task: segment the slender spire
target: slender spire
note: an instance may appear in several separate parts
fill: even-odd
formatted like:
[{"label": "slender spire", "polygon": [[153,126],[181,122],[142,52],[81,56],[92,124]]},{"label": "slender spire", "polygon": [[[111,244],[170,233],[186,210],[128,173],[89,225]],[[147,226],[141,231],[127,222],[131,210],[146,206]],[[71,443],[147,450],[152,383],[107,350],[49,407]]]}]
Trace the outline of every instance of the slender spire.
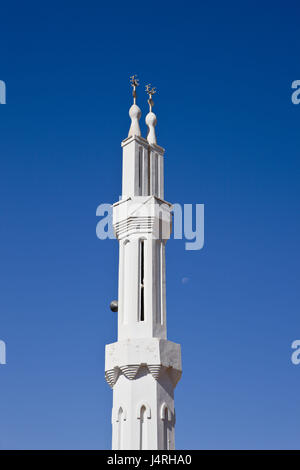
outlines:
[{"label": "slender spire", "polygon": [[154,87],[151,88],[151,84],[147,84],[149,85],[146,85],[146,92],[148,95],[149,112],[146,117],[145,121],[148,128],[147,139],[150,144],[155,144],[157,143],[155,131],[155,127],[157,123],[157,119],[155,114],[151,111],[154,105],[153,96],[156,92],[156,88]]},{"label": "slender spire", "polygon": [[129,130],[128,137],[136,135],[137,136],[141,136],[141,133],[139,125],[139,120],[141,116],[141,112],[140,108],[136,105],[136,89],[139,85],[139,80],[136,75],[134,75],[130,77],[130,82],[133,89],[132,93],[133,99],[133,104],[130,109],[129,111],[129,115],[131,119],[131,125]]}]

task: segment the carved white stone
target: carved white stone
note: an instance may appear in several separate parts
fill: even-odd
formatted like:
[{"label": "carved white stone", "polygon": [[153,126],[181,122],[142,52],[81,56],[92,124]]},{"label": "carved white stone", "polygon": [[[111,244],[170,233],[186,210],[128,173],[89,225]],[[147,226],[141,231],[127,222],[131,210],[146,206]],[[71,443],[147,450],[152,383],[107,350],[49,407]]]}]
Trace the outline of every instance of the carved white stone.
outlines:
[{"label": "carved white stone", "polygon": [[141,137],[139,127],[140,109],[134,104],[129,111],[132,121],[128,137],[122,142],[123,156],[122,199],[113,205],[113,226],[119,245],[118,337],[118,341],[106,346],[105,376],[108,383],[113,389],[112,432],[112,449],[175,449],[174,429],[175,425],[174,390],[182,374],[180,345],[167,340],[166,315],[165,247],[171,233],[171,204],[164,200],[163,165],[164,149],[156,144],[155,130],[156,118],[153,113],[149,113],[146,120],[149,129],[147,140]]}]

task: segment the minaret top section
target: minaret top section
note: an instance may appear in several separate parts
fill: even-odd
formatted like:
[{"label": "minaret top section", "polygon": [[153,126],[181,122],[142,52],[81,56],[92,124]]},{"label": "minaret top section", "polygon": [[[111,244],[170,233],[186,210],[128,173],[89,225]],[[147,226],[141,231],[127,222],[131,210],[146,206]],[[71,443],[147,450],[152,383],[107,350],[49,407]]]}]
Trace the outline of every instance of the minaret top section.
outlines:
[{"label": "minaret top section", "polygon": [[129,130],[128,137],[139,136],[141,136],[141,132],[139,124],[139,121],[141,116],[141,112],[140,108],[136,105],[136,89],[139,85],[139,81],[136,75],[134,75],[130,77],[130,79],[131,85],[133,89],[132,93],[133,99],[133,104],[130,109],[129,111],[129,115],[131,119],[131,125]]},{"label": "minaret top section", "polygon": [[156,136],[155,131],[155,127],[157,123],[157,119],[155,114],[152,111],[153,105],[154,107],[154,102],[152,97],[156,92],[156,88],[152,87],[151,89],[151,84],[147,84],[149,85],[146,85],[146,92],[149,96],[148,100],[149,108],[149,112],[147,115],[145,120],[147,125],[148,129],[147,139],[150,144],[157,144]]}]

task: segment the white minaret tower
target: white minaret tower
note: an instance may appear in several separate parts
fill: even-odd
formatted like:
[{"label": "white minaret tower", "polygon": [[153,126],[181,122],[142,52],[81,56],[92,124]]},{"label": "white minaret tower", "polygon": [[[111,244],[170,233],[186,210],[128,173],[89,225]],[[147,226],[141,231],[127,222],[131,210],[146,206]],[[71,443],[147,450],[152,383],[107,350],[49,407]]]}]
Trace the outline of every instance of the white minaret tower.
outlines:
[{"label": "white minaret tower", "polygon": [[171,231],[171,204],[164,200],[164,183],[163,179],[164,157],[164,149],[157,145],[155,132],[156,116],[152,111],[154,88],[146,87],[150,110],[146,118],[148,129],[147,140],[142,137],[139,125],[141,110],[136,104],[136,88],[139,82],[134,75],[131,79],[134,102],[129,111],[131,124],[128,136],[122,143],[123,157],[122,198],[113,205],[113,223],[116,236],[119,241],[119,282],[118,303],[113,302],[112,309],[118,310],[118,341],[106,346],[105,372],[106,380],[113,389],[112,430],[112,449],[175,449],[174,429],[175,425],[174,390],[181,376],[181,356],[180,345],[167,340],[166,325],[165,245]]}]

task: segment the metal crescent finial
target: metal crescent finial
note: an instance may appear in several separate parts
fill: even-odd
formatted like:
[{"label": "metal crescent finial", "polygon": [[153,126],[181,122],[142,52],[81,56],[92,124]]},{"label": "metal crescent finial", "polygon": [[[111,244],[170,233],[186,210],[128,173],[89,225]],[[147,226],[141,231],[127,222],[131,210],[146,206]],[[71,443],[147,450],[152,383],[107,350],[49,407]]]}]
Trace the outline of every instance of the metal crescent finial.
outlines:
[{"label": "metal crescent finial", "polygon": [[152,87],[151,89],[151,84],[147,84],[145,88],[145,90],[149,97],[148,101],[149,107],[150,112],[152,112],[152,109],[154,105],[154,101],[153,101],[152,97],[156,92],[157,91],[155,87]]},{"label": "metal crescent finial", "polygon": [[137,76],[138,75],[134,75],[130,77],[130,81],[131,85],[133,88],[132,94],[133,98],[133,103],[136,104],[136,89],[139,85],[139,80]]}]

